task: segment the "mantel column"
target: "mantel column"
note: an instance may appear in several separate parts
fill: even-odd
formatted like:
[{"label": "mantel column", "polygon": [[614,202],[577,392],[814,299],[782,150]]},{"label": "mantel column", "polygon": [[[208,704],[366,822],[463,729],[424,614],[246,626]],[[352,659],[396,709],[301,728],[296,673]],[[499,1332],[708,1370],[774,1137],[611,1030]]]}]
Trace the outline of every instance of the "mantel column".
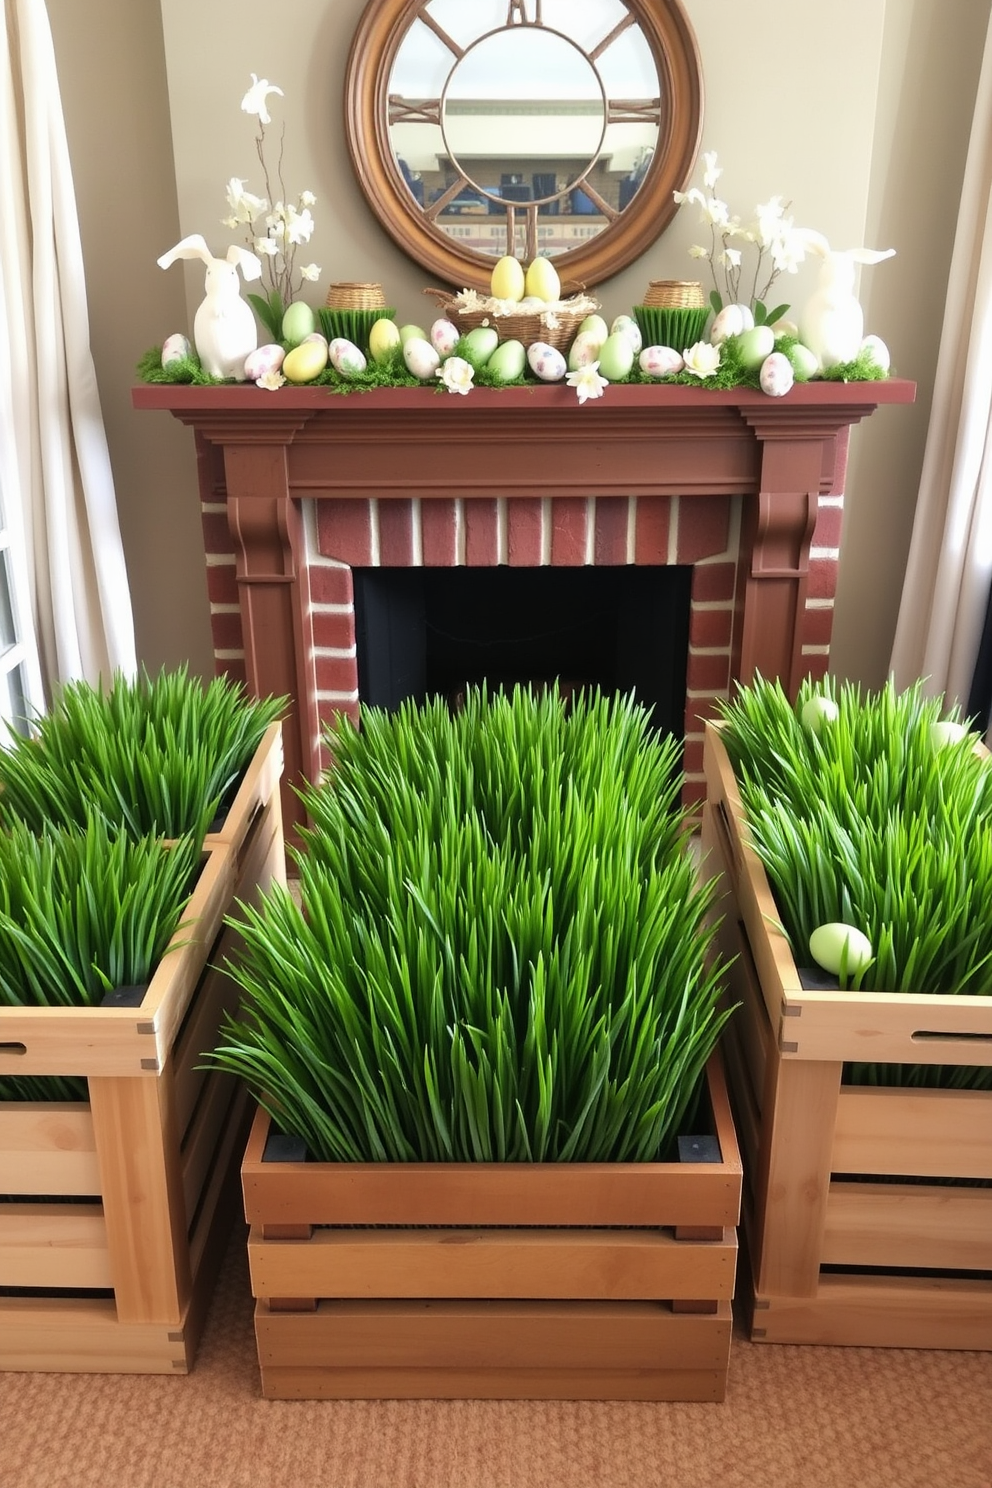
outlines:
[{"label": "mantel column", "polygon": [[861,410],[846,408],[795,416],[776,406],[765,410],[741,409],[741,415],[761,444],[761,461],[757,493],[745,499],[735,612],[732,670],[746,684],[758,672],[767,679],[780,678],[789,696],[794,698],[804,674],[803,643],[811,539],[815,527],[821,488],[833,469],[834,445],[840,429],[860,420]]}]

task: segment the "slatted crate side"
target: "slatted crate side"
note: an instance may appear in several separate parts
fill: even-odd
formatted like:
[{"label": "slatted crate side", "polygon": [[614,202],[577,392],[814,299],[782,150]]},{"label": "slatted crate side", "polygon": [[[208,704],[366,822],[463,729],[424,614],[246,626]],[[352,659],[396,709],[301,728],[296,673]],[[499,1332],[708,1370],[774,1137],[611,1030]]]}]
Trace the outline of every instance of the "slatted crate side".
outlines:
[{"label": "slatted crate side", "polygon": [[671,1230],[548,1229],[528,1228],[366,1230],[349,1228],[316,1230],[309,1240],[267,1240],[254,1228],[248,1242],[253,1295],[260,1299],[361,1297],[568,1299],[730,1300],[733,1295],[737,1248],[735,1231],[727,1228],[717,1241],[678,1241]]},{"label": "slatted crate side", "polygon": [[93,1195],[99,1193],[99,1172],[91,1112],[87,1103],[2,1102],[0,1106],[0,1195],[58,1194],[62,1196]]},{"label": "slatted crate side", "polygon": [[264,1396],[268,1398],[457,1398],[596,1399],[718,1401],[724,1398],[732,1324],[729,1303],[711,1317],[680,1317],[659,1303],[382,1300],[363,1302],[323,1302],[313,1315],[273,1314],[262,1301],[256,1307],[256,1328]]},{"label": "slatted crate side", "polygon": [[120,1324],[113,1299],[89,1298],[0,1298],[0,1370],[24,1372],[162,1374],[185,1374],[190,1364],[182,1332],[162,1326]]},{"label": "slatted crate side", "polygon": [[181,921],[154,973],[139,1008],[68,1007],[0,1008],[0,1074],[123,1077],[158,1074],[164,1064],[198,984],[208,954],[230,906],[234,890],[236,861],[232,847],[220,844],[207,852]]},{"label": "slatted crate side", "polygon": [[0,1204],[0,1287],[99,1289],[112,1287],[113,1281],[105,1222],[101,1204],[34,1203],[26,1202]]},{"label": "slatted crate side", "polygon": [[284,755],[281,723],[277,721],[268,726],[242,778],[235,796],[222,821],[206,837],[207,848],[223,843],[234,848],[236,854],[240,854],[242,844],[255,820],[264,809],[274,806],[279,816],[279,830],[282,831],[280,792],[280,783],[284,766]]},{"label": "slatted crate side", "polygon": [[730,884],[745,931],[763,995],[784,1056],[807,1060],[992,1065],[992,996],[960,996],[803,990],[793,953],[779,923],[779,915],[763,865],[748,841],[744,814],[732,767],[717,725],[707,723],[704,748],[704,765],[716,832],[725,834],[723,853]]},{"label": "slatted crate side", "polygon": [[735,1226],[739,1217],[742,1169],[721,1057],[716,1053],[706,1066],[706,1090],[721,1156],[720,1162],[492,1164],[476,1163],[322,1163],[265,1161],[264,1150],[273,1125],[265,1111],[257,1111],[241,1169],[246,1219],[254,1225],[525,1225]]}]

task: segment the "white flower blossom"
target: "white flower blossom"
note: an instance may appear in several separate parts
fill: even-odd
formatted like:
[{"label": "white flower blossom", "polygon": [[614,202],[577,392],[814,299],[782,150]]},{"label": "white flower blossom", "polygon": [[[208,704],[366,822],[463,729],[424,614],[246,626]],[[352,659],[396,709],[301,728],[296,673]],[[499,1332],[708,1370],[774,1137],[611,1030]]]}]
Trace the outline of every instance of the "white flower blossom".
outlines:
[{"label": "white flower blossom", "polygon": [[227,201],[232,211],[231,219],[226,220],[224,225],[234,226],[250,224],[259,213],[267,209],[269,202],[245,190],[245,182],[239,178],[230,178],[226,190]]},{"label": "white flower blossom", "polygon": [[256,380],[256,386],[268,390],[277,390],[286,383],[286,378],[278,371],[269,371]]},{"label": "white flower blossom", "polygon": [[312,191],[305,190],[301,193],[300,200],[301,206],[306,207],[312,207],[316,202],[316,197]]},{"label": "white flower blossom", "polygon": [[440,378],[449,392],[466,395],[471,391],[474,375],[474,367],[467,361],[458,357],[448,357],[435,372],[435,376]]},{"label": "white flower blossom", "polygon": [[760,319],[784,312],[787,306],[775,307],[769,297],[772,286],[781,273],[795,273],[806,256],[807,230],[796,227],[782,196],[776,195],[755,207],[753,217],[746,223],[713,193],[722,171],[715,152],[703,152],[705,193],[697,187],[672,193],[676,203],[698,205],[702,222],[710,228],[711,242],[709,248],[694,243],[688,250],[691,259],[709,261],[716,297],[721,304],[753,306]]},{"label": "white flower blossom", "polygon": [[299,213],[292,205],[288,208],[286,226],[286,236],[289,243],[296,244],[308,242],[314,230],[314,221],[308,208]]},{"label": "white flower blossom", "polygon": [[269,236],[254,238],[253,247],[255,252],[260,256],[274,258],[279,252],[279,245]]},{"label": "white flower blossom", "polygon": [[704,152],[703,157],[705,168],[703,179],[705,187],[711,191],[715,188],[717,181],[723,172],[721,167],[717,166],[717,152]]},{"label": "white flower blossom", "polygon": [[300,267],[300,274],[302,279],[311,282],[316,282],[319,278],[321,270],[319,266],[313,263]]},{"label": "white flower blossom", "polygon": [[257,116],[263,126],[269,124],[271,120],[266,103],[267,96],[271,93],[283,96],[283,90],[275,85],[270,84],[267,79],[260,79],[252,72],[252,86],[244,96],[241,103],[242,110],[248,114]]},{"label": "white flower blossom", "polygon": [[711,376],[718,370],[721,360],[721,347],[700,341],[683,351],[684,371],[701,379]]},{"label": "white flower blossom", "polygon": [[595,361],[567,373],[566,384],[576,390],[580,405],[589,399],[601,397],[610,381],[599,374],[599,362]]}]

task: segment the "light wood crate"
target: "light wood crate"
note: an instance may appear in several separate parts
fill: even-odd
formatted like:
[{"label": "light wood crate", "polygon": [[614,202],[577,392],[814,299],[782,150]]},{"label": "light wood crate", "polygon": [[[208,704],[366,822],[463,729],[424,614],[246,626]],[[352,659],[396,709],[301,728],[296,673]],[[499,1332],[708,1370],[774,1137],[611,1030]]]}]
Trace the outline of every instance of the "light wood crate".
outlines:
[{"label": "light wood crate", "polygon": [[992,1093],[893,1087],[860,1087],[841,1083],[844,1062],[987,1065],[992,1063],[992,998],[806,990],[803,986],[763,866],[748,843],[739,792],[718,725],[709,724],[703,753],[708,793],[702,832],[703,873],[722,875],[721,951],[733,957],[729,996],[740,1003],[723,1036],[728,1078],[745,1167],[744,1229],[750,1260],[753,1339],[768,1342],[992,1350],[992,1188],[981,1185],[992,1178]]},{"label": "light wood crate", "polygon": [[203,1052],[213,1046],[223,1015],[238,1008],[239,988],[219,967],[237,950],[238,936],[222,922],[237,900],[254,903],[263,887],[286,876],[278,776],[269,789],[249,791],[225,825],[231,841],[212,840],[180,926],[137,1008],[0,1009],[0,1073],[86,1076],[88,1101],[0,1104],[0,1370],[184,1374],[191,1368],[216,1274],[238,1206],[238,1167],[252,1113],[245,1091],[230,1075],[200,1069]]},{"label": "light wood crate", "polygon": [[722,1400],[728,1368],[742,1170],[720,1060],[715,1056],[707,1070],[712,1160],[648,1164],[332,1164],[265,1160],[271,1121],[262,1111],[255,1118],[242,1169],[262,1390],[267,1398],[517,1398]]}]

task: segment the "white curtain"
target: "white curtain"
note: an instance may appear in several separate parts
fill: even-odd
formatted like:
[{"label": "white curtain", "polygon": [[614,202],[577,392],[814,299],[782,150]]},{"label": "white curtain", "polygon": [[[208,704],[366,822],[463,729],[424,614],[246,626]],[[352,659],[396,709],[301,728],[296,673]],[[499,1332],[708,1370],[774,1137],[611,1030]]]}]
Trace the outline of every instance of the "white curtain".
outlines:
[{"label": "white curtain", "polygon": [[0,495],[28,598],[27,623],[34,628],[45,692],[63,680],[108,678],[116,670],[132,675],[136,667],[133,621],[112,477],[92,357],[78,223],[50,28],[44,0],[4,0],[6,25],[0,36],[0,247]]},{"label": "white curtain", "polygon": [[966,707],[985,617],[992,578],[992,25],[990,21],[965,172],[920,489],[891,665],[898,687],[924,677],[928,690]]}]

